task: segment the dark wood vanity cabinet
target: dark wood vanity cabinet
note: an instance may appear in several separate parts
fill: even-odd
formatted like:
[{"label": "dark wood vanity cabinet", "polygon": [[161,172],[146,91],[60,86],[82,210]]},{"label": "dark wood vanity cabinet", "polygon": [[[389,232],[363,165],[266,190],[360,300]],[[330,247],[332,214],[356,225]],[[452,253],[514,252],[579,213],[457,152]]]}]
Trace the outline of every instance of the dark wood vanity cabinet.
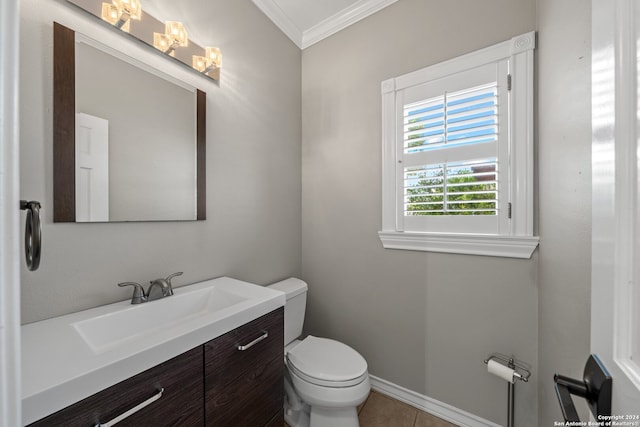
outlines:
[{"label": "dark wood vanity cabinet", "polygon": [[204,422],[202,389],[203,385],[202,368],[203,348],[199,346],[183,354],[95,394],[30,425],[36,427],[69,427],[82,426],[92,427],[101,423],[107,423],[136,406],[158,395],[160,390],[164,389],[160,398],[139,411],[118,423],[118,427],[167,426],[203,426]]},{"label": "dark wood vanity cabinet", "polygon": [[211,341],[204,345],[205,375],[204,384],[205,390],[206,426],[266,426],[273,420],[274,425],[283,426],[283,399],[284,351],[283,310],[280,309],[259,318]]},{"label": "dark wood vanity cabinet", "polygon": [[274,311],[191,350],[31,424],[30,427],[91,427],[109,422],[143,402],[149,401],[163,389],[161,397],[118,423],[118,427],[161,427],[178,426],[191,427],[202,426],[231,427],[282,426],[284,422],[283,413],[284,338],[283,333],[284,309],[280,308]]}]

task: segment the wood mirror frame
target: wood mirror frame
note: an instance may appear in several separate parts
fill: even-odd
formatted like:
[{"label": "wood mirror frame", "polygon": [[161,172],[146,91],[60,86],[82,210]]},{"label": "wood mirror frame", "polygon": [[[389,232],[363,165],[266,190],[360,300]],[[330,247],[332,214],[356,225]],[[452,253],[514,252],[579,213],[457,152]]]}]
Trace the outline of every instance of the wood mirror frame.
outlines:
[{"label": "wood mirror frame", "polygon": [[[53,128],[54,222],[76,222],[75,167],[75,64],[75,31],[68,28],[54,21],[53,92]],[[196,89],[196,210],[196,220],[206,220],[206,92]]]}]

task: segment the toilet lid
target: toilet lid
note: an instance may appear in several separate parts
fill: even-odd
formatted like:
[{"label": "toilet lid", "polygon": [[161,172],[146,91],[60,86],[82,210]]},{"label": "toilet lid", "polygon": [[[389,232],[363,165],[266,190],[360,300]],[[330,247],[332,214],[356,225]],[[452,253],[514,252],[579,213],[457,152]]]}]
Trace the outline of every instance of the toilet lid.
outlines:
[{"label": "toilet lid", "polygon": [[315,384],[337,387],[344,387],[357,384],[363,381],[367,375],[367,363],[361,355],[350,347],[340,342],[330,339],[308,336],[287,354],[287,360],[294,373],[306,380]]}]

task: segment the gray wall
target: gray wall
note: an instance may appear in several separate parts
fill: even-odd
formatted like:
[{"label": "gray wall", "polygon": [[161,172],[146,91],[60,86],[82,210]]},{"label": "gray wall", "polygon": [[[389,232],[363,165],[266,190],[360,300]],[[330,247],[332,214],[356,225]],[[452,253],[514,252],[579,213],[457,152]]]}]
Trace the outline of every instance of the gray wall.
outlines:
[{"label": "gray wall", "polygon": [[[179,1],[173,19],[185,21],[199,39],[221,48],[224,56],[222,76],[219,86],[103,25],[95,18],[62,0],[22,0],[21,5],[20,39],[21,69],[20,101],[21,119],[21,192],[23,197],[43,201],[43,258],[38,272],[22,271],[22,319],[27,323],[128,298],[132,291],[115,287],[118,282],[131,280],[144,283],[176,271],[185,271],[184,275],[173,282],[179,285],[223,275],[264,284],[300,273],[301,257],[300,98],[301,54],[299,49],[248,0]],[[56,21],[116,48],[131,56],[148,59],[151,64],[207,92],[207,220],[202,222],[119,223],[105,224],[53,224],[52,89],[52,21]]]},{"label": "gray wall", "polygon": [[[538,158],[540,254],[539,345],[539,386],[540,426],[547,426],[562,419],[553,387],[553,374],[557,372],[580,379],[590,350],[591,212],[591,3],[580,0],[538,0],[537,18],[538,24]],[[582,419],[586,420],[585,404],[581,404],[583,411]]]},{"label": "gray wall", "polygon": [[535,0],[450,1],[402,0],[303,51],[302,64],[302,184],[302,277],[310,284],[306,332],[332,337],[350,344],[363,354],[373,375],[500,424],[506,424],[506,391],[505,382],[487,373],[483,360],[493,351],[512,354],[531,364],[534,375],[530,384],[517,384],[516,425],[537,427],[538,289],[538,254],[527,260],[388,250],[383,249],[376,232],[381,229],[381,81],[535,30]]}]

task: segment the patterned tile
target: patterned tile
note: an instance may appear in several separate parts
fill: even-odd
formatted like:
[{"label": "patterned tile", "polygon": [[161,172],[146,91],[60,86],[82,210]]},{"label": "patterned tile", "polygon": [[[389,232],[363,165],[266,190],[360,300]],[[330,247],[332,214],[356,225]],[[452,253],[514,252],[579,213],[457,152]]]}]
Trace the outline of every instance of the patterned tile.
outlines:
[{"label": "patterned tile", "polygon": [[[366,401],[358,407],[359,421],[361,427],[456,427],[456,425],[419,410],[411,406],[379,393],[372,391]],[[286,422],[283,427],[289,427]]]},{"label": "patterned tile", "polygon": [[446,421],[424,412],[418,410],[418,415],[415,422],[414,427],[457,427],[451,423]]},{"label": "patterned tile", "polygon": [[386,427],[390,426],[397,427],[413,427],[417,416],[418,411],[414,408],[410,406],[376,392],[372,392],[359,415],[360,427]]}]

